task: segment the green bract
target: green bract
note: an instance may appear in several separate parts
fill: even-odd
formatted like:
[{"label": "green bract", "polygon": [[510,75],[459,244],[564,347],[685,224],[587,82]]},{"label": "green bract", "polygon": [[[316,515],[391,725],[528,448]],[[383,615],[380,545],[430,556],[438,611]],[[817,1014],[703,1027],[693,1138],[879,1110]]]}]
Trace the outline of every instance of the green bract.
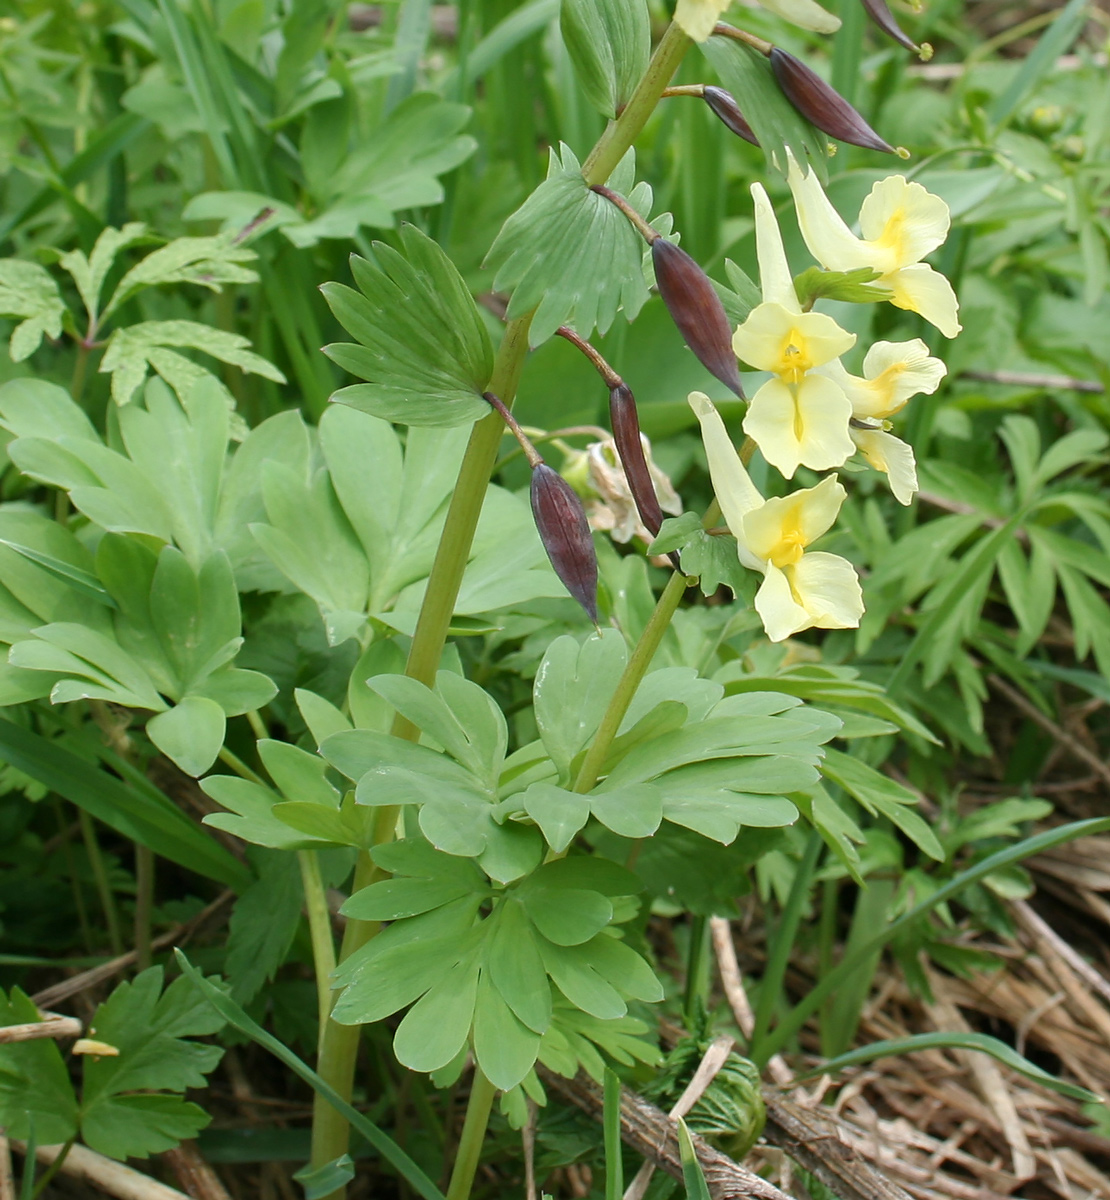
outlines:
[{"label": "green bract", "polygon": [[606,117],[615,117],[630,98],[648,63],[651,39],[649,10],[645,0],[562,0],[560,8],[560,29],[582,87],[593,106]]},{"label": "green bract", "polygon": [[[533,346],[548,339],[561,324],[569,324],[583,337],[589,338],[595,328],[605,334],[620,310],[632,322],[649,296],[644,276],[642,240],[619,210],[587,187],[577,157],[565,145],[551,150],[547,178],[504,224],[486,259],[496,271],[494,287],[513,290],[507,314],[512,319],[535,310],[528,335]],[[609,187],[625,196],[638,213],[647,218],[652,202],[651,188],[645,183],[635,184],[635,155],[630,150],[610,177]]]}]

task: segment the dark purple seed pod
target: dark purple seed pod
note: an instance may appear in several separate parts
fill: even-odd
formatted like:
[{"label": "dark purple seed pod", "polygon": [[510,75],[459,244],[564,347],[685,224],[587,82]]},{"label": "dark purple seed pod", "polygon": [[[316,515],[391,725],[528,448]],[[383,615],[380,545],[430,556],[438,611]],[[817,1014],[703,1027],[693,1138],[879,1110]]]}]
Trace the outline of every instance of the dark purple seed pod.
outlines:
[{"label": "dark purple seed pod", "polygon": [[[636,506],[644,525],[653,537],[657,535],[664,519],[644,452],[635,399],[627,385],[622,382],[610,388],[610,421],[615,445]],[[675,569],[680,569],[679,556],[673,551],[669,557]]]},{"label": "dark purple seed pod", "polygon": [[870,18],[877,27],[902,46],[916,53],[920,53],[920,48],[900,27],[893,16],[885,0],[861,0],[863,7]]},{"label": "dark purple seed pod", "polygon": [[732,329],[720,299],[708,276],[686,252],[662,237],[656,237],[651,246],[654,271],[659,292],[683,339],[705,367],[740,398],[745,398],[731,341]]},{"label": "dark purple seed pod", "polygon": [[644,525],[654,537],[661,526],[663,517],[643,449],[635,399],[630,389],[623,382],[610,389],[610,419],[614,442],[636,506]]},{"label": "dark purple seed pod", "polygon": [[780,88],[793,107],[816,127],[828,135],[842,141],[865,148],[891,153],[896,151],[874,131],[857,111],[827,83],[797,58],[777,47],[772,47],[768,57]]},{"label": "dark purple seed pod", "polygon": [[546,552],[556,573],[568,591],[582,606],[594,624],[598,624],[597,601],[598,566],[590,528],[580,499],[568,483],[554,470],[541,461],[533,467],[530,492],[531,504],[538,531]]},{"label": "dark purple seed pod", "polygon": [[733,95],[724,89],[711,85],[706,85],[703,94],[704,101],[727,128],[736,135],[758,148],[760,143],[752,128],[741,112]]}]

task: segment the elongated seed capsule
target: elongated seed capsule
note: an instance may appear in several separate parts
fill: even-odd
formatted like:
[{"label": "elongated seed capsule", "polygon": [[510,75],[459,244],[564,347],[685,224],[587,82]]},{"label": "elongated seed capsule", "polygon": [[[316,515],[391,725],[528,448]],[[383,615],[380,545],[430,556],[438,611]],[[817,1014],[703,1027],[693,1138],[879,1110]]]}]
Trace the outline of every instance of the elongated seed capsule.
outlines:
[{"label": "elongated seed capsule", "polygon": [[[632,392],[623,381],[610,388],[610,422],[614,441],[632,496],[644,525],[654,538],[658,534],[664,518],[644,452],[635,400]],[[670,552],[668,557],[676,570],[681,569],[678,552]]]},{"label": "elongated seed capsule", "polygon": [[645,527],[655,537],[662,523],[663,517],[643,449],[635,399],[627,385],[622,382],[610,388],[609,412],[613,439],[635,503]]},{"label": "elongated seed capsule", "polygon": [[579,498],[569,484],[555,470],[540,461],[533,467],[530,492],[531,504],[538,531],[546,552],[556,573],[568,591],[582,606],[594,624],[598,624],[597,601],[598,568],[595,550],[587,518]]},{"label": "elongated seed capsule", "polygon": [[860,0],[867,14],[876,26],[894,40],[904,47],[920,55],[922,49],[901,29],[890,10],[885,0]]},{"label": "elongated seed capsule", "polygon": [[730,131],[758,148],[760,143],[752,128],[741,112],[734,97],[727,90],[711,85],[705,85],[702,98],[715,114]]},{"label": "elongated seed capsule", "polygon": [[744,398],[736,357],[731,345],[732,331],[721,301],[708,276],[686,252],[662,237],[656,237],[651,246],[654,270],[659,292],[683,339],[705,367],[740,398]]},{"label": "elongated seed capsule", "polygon": [[773,47],[768,56],[778,83],[785,96],[798,112],[820,130],[836,139],[866,148],[892,153],[897,152],[876,133],[856,110],[828,84],[797,58],[777,47]]}]

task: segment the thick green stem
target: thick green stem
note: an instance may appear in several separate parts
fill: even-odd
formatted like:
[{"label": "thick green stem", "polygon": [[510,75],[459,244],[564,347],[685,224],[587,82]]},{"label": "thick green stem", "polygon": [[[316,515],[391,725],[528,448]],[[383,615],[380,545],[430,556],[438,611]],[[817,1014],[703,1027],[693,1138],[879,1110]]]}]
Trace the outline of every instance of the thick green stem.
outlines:
[{"label": "thick green stem", "polygon": [[687,587],[686,577],[679,572],[673,572],[622,674],[591,746],[580,767],[573,790],[579,793],[587,793],[596,785],[618,729],[638,688],[644,677]]},{"label": "thick green stem", "polygon": [[[405,674],[429,686],[434,683],[474,535],[505,428],[501,415],[493,413],[475,424],[459,472],[409,652]],[[604,183],[642,129],[690,43],[688,37],[672,23],[658,45],[643,79],[619,118],[607,128],[582,170],[588,185]],[[477,1069],[463,1136],[447,1198],[457,1200],[469,1194],[495,1090]],[[507,322],[487,389],[511,409],[526,358],[532,314]],[[350,1097],[359,1033],[358,1026],[342,1026],[328,1020],[317,1071],[345,1099]],[[317,1096],[313,1121],[312,1164],[318,1167],[345,1152],[349,1135],[347,1121]],[[377,923],[349,920],[340,953],[340,962],[377,932]],[[379,813],[380,840],[390,839],[400,811],[396,808],[382,808]],[[420,730],[398,713],[391,730],[392,735],[416,742]],[[374,879],[373,863],[364,855],[370,871],[361,878],[363,862],[356,871],[353,892]],[[677,594],[658,634],[661,638],[684,587],[680,576]],[[341,1188],[324,1200],[342,1200],[346,1190]]]},{"label": "thick green stem", "polygon": [[468,1200],[479,1161],[491,1109],[496,1090],[494,1086],[476,1065],[461,1137],[447,1193],[447,1200]]},{"label": "thick green stem", "polygon": [[[340,1024],[329,1018],[325,1024],[317,1064],[317,1073],[346,1100],[350,1099],[361,1034],[361,1026]],[[347,1152],[349,1141],[349,1122],[321,1096],[315,1095],[312,1128],[311,1165],[318,1168]],[[378,925],[374,922],[348,920],[340,952],[340,962],[363,945],[377,932]],[[360,851],[351,890],[356,892],[369,885],[377,876],[377,870],[369,854]],[[322,1200],[342,1200],[347,1190],[341,1187]]]},{"label": "thick green stem", "polygon": [[607,127],[583,165],[583,174],[588,185],[601,184],[605,182],[646,124],[690,44],[690,39],[673,21],[657,46],[647,70],[619,117]]},{"label": "thick green stem", "polygon": [[329,912],[320,869],[318,853],[313,850],[302,850],[297,852],[301,874],[312,945],[318,1004],[318,1054],[322,1054],[324,1038],[332,1006],[330,978],[336,964],[336,957]]}]

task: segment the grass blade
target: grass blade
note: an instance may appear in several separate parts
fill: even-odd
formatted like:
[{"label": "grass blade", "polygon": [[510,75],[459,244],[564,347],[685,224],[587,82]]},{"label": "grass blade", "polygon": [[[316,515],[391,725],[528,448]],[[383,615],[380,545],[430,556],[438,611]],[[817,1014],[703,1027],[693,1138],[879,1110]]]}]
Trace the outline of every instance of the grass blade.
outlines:
[{"label": "grass blade", "polygon": [[753,1058],[762,1066],[798,1032],[812,1013],[876,952],[900,932],[942,903],[956,896],[964,889],[995,871],[1074,839],[1110,830],[1110,818],[1094,818],[1073,822],[1031,837],[990,855],[950,880],[925,900],[910,909],[852,954],[848,955],[807,994],[766,1038]]},{"label": "grass blade", "polygon": [[1088,17],[1088,0],[1070,0],[1048,28],[1005,91],[996,98],[988,110],[989,119],[998,127],[1005,126],[1029,92],[1052,70],[1057,58],[1064,53],[1081,30]]},{"label": "grass blade", "polygon": [[682,1118],[678,1118],[678,1138],[687,1200],[712,1200],[705,1177],[697,1157],[687,1125]]},{"label": "grass blade", "polygon": [[274,1055],[310,1086],[349,1121],[350,1125],[356,1130],[391,1163],[414,1191],[427,1200],[446,1200],[432,1181],[389,1135],[343,1099],[336,1091],[294,1053],[250,1018],[239,1005],[200,973],[179,949],[174,952],[181,969],[227,1022]]},{"label": "grass blade", "polygon": [[211,836],[187,818],[169,799],[151,785],[142,789],[109,775],[57,743],[0,718],[0,757],[73,803],[115,831],[163,857],[201,875],[240,891],[252,881],[251,873]]},{"label": "grass blade", "polygon": [[605,1200],[621,1200],[624,1191],[621,1140],[621,1127],[620,1108],[621,1086],[620,1079],[612,1069],[606,1068],[604,1074],[604,1097],[603,1122],[605,1165]]},{"label": "grass blade", "polygon": [[1004,1065],[1030,1079],[1066,1096],[1084,1103],[1100,1102],[1100,1098],[1085,1088],[1058,1079],[1025,1058],[1012,1048],[994,1037],[978,1033],[948,1032],[935,1032],[876,1042],[839,1055],[798,1076],[803,1079],[824,1073],[834,1074],[846,1067],[868,1062],[881,1058],[930,1049],[963,1049],[987,1053]]}]

